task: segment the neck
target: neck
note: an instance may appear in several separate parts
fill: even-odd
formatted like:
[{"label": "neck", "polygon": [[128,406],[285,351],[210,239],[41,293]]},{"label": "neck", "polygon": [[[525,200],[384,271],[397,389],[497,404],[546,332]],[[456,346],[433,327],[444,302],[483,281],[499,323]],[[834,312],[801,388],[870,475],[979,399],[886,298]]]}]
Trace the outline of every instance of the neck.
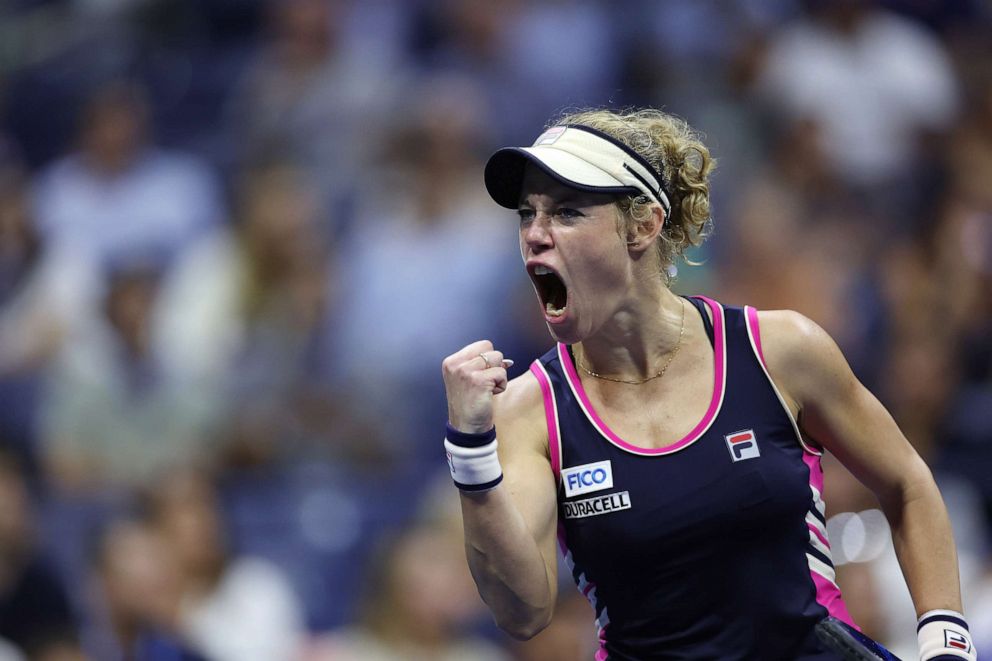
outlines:
[{"label": "neck", "polygon": [[575,345],[576,357],[584,369],[595,373],[632,381],[646,379],[656,374],[666,363],[671,354],[679,345],[683,333],[687,302],[663,286],[655,289],[652,294],[639,296],[634,303],[622,307],[605,326],[593,336]]}]

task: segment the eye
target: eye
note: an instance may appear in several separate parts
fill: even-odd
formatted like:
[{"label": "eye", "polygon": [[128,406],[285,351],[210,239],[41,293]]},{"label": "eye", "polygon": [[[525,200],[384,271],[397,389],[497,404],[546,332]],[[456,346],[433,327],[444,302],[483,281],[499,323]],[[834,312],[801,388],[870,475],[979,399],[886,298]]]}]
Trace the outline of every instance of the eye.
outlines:
[{"label": "eye", "polygon": [[555,215],[565,221],[569,221],[585,216],[582,212],[572,208],[558,208]]},{"label": "eye", "polygon": [[534,219],[535,213],[533,209],[525,208],[519,208],[517,212],[520,219],[521,226],[530,223]]}]

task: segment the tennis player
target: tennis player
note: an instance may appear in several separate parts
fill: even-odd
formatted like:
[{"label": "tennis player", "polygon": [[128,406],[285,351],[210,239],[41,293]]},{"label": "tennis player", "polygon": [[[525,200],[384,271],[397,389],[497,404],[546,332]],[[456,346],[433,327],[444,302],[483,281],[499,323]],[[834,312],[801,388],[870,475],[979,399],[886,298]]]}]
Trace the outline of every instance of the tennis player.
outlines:
[{"label": "tennis player", "polygon": [[550,622],[556,597],[556,545],[596,614],[600,645],[596,659],[838,659],[813,632],[828,615],[853,625],[835,580],[825,525],[820,455],[829,450],[878,496],[890,523],[897,554],[919,618],[920,659],[977,659],[961,606],[956,554],[946,509],[929,470],[879,402],[858,382],[832,339],[812,321],[795,312],[726,307],[704,296],[680,297],[668,289],[670,268],[689,246],[702,242],[710,219],[708,178],[714,165],[707,149],[687,123],[654,109],[623,113],[600,110],[566,115],[543,132],[531,147],[499,149],[485,167],[486,186],[496,203],[518,211],[521,254],[556,346],[508,384],[503,354],[487,340],[468,345],[443,361],[449,418],[445,446],[454,483],[460,488],[468,561],[479,589],[501,627],[517,638],[531,638]]}]

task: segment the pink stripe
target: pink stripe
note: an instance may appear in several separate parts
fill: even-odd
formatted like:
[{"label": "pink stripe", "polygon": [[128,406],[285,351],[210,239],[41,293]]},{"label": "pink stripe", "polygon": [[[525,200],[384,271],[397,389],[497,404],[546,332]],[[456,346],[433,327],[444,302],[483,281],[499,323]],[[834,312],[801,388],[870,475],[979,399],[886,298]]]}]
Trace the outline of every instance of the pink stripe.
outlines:
[{"label": "pink stripe", "polygon": [[829,614],[845,622],[860,631],[860,627],[855,624],[848,611],[838,588],[829,580],[821,576],[811,569],[810,573],[816,588],[816,598],[818,603],[825,607]]},{"label": "pink stripe", "polygon": [[600,646],[595,655],[594,660],[597,661],[607,661],[608,655],[607,651],[605,648],[606,638],[605,629],[600,629],[599,634],[599,638]]},{"label": "pink stripe", "polygon": [[763,353],[760,332],[759,322],[756,309],[747,305],[745,308],[746,314],[746,320],[751,332],[757,350],[758,356],[767,371],[768,368]]},{"label": "pink stripe", "polygon": [[822,495],[824,491],[823,485],[824,479],[821,462],[820,461],[820,455],[816,455],[808,453],[803,453],[802,457],[809,470],[809,483],[816,488],[818,492]]},{"label": "pink stripe", "polygon": [[545,373],[538,365],[538,360],[530,365],[530,370],[536,377],[542,393],[549,439],[549,452],[551,467],[557,483],[560,479],[560,468],[561,464],[559,436],[557,427],[555,406],[552,387]]},{"label": "pink stripe", "polygon": [[566,375],[593,423],[606,438],[623,449],[639,454],[654,455],[668,454],[681,449],[696,441],[711,424],[717,413],[722,399],[725,367],[724,344],[724,326],[722,310],[716,302],[706,297],[698,296],[710,307],[713,316],[715,343],[714,386],[709,406],[702,419],[685,437],[667,446],[656,448],[645,448],[633,445],[625,441],[612,431],[598,415],[586,393],[565,345],[559,342],[558,351]]},{"label": "pink stripe", "polygon": [[[776,393],[791,420],[793,417],[775,385],[763,353],[758,314],[756,309],[749,306],[745,306],[746,323],[748,327],[749,333],[753,340],[755,351],[759,360],[763,366],[769,381]],[[805,440],[797,428],[797,438],[804,451],[817,455],[822,454],[822,448],[819,450],[815,442]]]},{"label": "pink stripe", "polygon": [[[569,551],[567,545],[567,535],[565,527],[563,523],[559,522],[557,528],[557,536],[559,547],[563,557],[567,557]],[[605,627],[598,630],[598,634],[600,646],[594,657],[596,661],[602,661],[607,659],[607,652],[605,648],[606,640],[606,634]],[[593,582],[587,582],[587,586],[581,592],[589,601],[595,613],[596,608],[596,604],[593,599],[589,599],[589,595],[596,586]],[[575,569],[571,566],[570,569]]]},{"label": "pink stripe", "polygon": [[[858,628],[849,614],[840,591],[835,584],[810,568],[810,573],[816,589],[816,601],[827,609],[829,614],[845,622],[854,627]],[[809,470],[809,484],[816,488],[819,493],[823,495],[823,474],[820,456],[804,452],[802,457]],[[814,529],[818,537],[829,547],[827,541]]]},{"label": "pink stripe", "polygon": [[557,537],[559,548],[563,557],[567,555],[569,551],[567,545],[567,540],[566,531],[563,523],[559,521],[557,528]]},{"label": "pink stripe", "polygon": [[811,524],[807,522],[807,526],[810,531],[829,549],[830,545],[828,541],[825,536],[823,536],[817,528]]}]

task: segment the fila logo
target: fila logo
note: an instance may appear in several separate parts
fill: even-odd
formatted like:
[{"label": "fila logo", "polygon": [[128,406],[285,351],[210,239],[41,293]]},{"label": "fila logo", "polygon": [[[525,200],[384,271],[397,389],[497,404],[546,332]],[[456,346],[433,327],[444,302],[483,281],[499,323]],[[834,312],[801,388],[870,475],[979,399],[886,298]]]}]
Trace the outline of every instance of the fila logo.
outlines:
[{"label": "fila logo", "polygon": [[557,126],[549,129],[540,135],[532,146],[537,147],[535,146],[551,145],[562,135],[566,128],[563,126]]},{"label": "fila logo", "polygon": [[967,637],[961,633],[950,629],[944,629],[945,647],[949,648],[958,649],[967,652],[971,652],[971,644]]},{"label": "fila logo", "polygon": [[734,462],[760,457],[760,453],[755,435],[753,430],[743,430],[725,436],[728,448]]},{"label": "fila logo", "polygon": [[587,493],[613,488],[613,479],[610,460],[575,466],[561,471],[561,477],[564,485],[566,498]]}]

